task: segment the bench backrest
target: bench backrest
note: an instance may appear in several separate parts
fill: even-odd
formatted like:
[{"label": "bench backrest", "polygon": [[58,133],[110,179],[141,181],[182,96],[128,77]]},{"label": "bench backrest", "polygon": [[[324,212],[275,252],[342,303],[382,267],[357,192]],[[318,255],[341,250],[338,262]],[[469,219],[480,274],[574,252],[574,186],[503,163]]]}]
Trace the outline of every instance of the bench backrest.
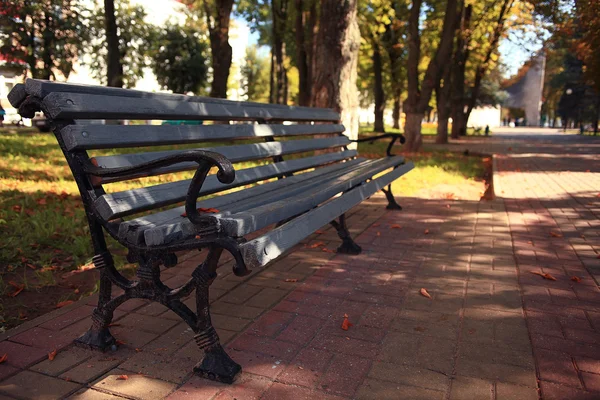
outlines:
[{"label": "bench backrest", "polygon": [[[110,192],[110,183],[141,178],[140,174],[117,178],[102,178],[81,173],[76,164],[89,161],[100,167],[109,168],[135,165],[191,148],[211,149],[224,155],[234,163],[264,159],[266,164],[252,168],[236,165],[236,180],[231,184],[221,184],[213,174],[205,182],[201,196],[269,179],[285,177],[297,172],[356,157],[356,152],[345,147],[351,142],[343,133],[345,128],[339,124],[339,116],[334,110],[244,102],[174,94],[152,93],[114,88],[68,84],[29,79],[22,85],[17,85],[9,95],[9,101],[24,115],[39,107],[52,122],[53,130],[74,174],[86,204],[93,202],[100,217],[106,221],[177,203],[184,200],[189,182],[185,176],[174,182],[149,184],[140,181],[137,188]],[[198,120],[208,122],[202,125],[118,125],[110,120]],[[154,176],[196,169],[196,163],[183,163],[155,169],[142,176]],[[178,144],[178,150],[161,150],[154,147]],[[106,124],[91,123],[96,119],[106,120]],[[284,160],[282,156],[292,154],[294,159]],[[209,121],[226,121],[234,124],[213,123]],[[327,152],[312,153],[324,149],[331,149]],[[113,150],[105,155],[107,149]]]}]

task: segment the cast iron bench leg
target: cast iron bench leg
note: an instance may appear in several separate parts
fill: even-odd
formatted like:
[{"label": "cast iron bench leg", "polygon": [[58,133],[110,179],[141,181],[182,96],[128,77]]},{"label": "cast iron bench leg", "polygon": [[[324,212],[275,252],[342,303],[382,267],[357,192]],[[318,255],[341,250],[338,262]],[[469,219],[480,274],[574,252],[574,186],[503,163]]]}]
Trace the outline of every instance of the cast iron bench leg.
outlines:
[{"label": "cast iron bench leg", "polygon": [[339,218],[339,222],[334,220],[330,222],[333,227],[337,230],[338,235],[342,240],[342,244],[338,248],[336,252],[346,254],[357,255],[361,253],[362,249],[359,245],[355,243],[351,237],[346,225],[345,220],[345,214],[342,214]]},{"label": "cast iron bench leg", "polygon": [[106,251],[93,257],[93,262],[96,268],[100,270],[100,281],[98,305],[93,311],[92,316],[92,325],[87,332],[76,340],[76,343],[82,346],[96,350],[105,351],[109,349],[116,349],[116,341],[110,332],[109,327],[113,317],[114,309],[117,305],[113,308],[109,306],[111,298],[112,284],[109,274],[109,269],[114,266],[112,256]]},{"label": "cast iron bench leg", "polygon": [[222,347],[219,340],[217,333],[212,325],[211,320],[209,306],[209,287],[217,276],[216,272],[217,264],[223,249],[212,247],[209,252],[206,261],[195,269],[192,275],[196,283],[197,327],[193,330],[196,332],[195,339],[198,346],[203,353],[203,359],[194,366],[194,372],[203,377],[213,380],[225,383],[232,383],[241,371],[241,366],[232,360]]},{"label": "cast iron bench leg", "polygon": [[388,189],[383,188],[381,189],[385,195],[388,201],[388,206],[387,204],[386,209],[393,210],[402,210],[402,208],[396,201],[392,193],[392,190],[391,185],[388,185]]}]

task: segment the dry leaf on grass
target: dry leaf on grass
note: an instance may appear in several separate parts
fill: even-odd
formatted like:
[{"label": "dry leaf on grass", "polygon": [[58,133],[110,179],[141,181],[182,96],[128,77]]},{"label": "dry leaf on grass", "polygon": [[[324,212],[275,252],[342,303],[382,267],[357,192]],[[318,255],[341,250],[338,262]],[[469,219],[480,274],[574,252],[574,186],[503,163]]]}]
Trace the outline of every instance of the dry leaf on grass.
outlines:
[{"label": "dry leaf on grass", "polygon": [[550,236],[558,238],[562,238],[563,236],[562,234],[552,231],[550,231]]},{"label": "dry leaf on grass", "polygon": [[580,278],[576,276],[573,276],[569,279],[572,279],[570,280],[578,283],[581,282],[581,278]]},{"label": "dry leaf on grass", "polygon": [[341,327],[341,329],[346,331],[350,328],[349,327],[353,325],[353,324],[349,322],[347,314],[344,314],[344,318]]},{"label": "dry leaf on grass", "polygon": [[532,271],[531,273],[538,275],[545,279],[555,281],[558,280],[550,274],[548,273],[544,273],[536,271]]},{"label": "dry leaf on grass", "polygon": [[421,288],[420,291],[420,293],[421,295],[430,299],[432,299],[431,295],[428,292],[425,288]]},{"label": "dry leaf on grass", "polygon": [[56,308],[61,308],[69,305],[73,303],[75,301],[71,300],[65,300],[67,301],[59,302],[60,303],[56,304]]},{"label": "dry leaf on grass", "polygon": [[4,363],[8,358],[8,356],[6,353],[1,357],[0,358],[0,364]]},{"label": "dry leaf on grass", "polygon": [[10,297],[15,297],[24,290],[25,286],[21,284],[21,285],[13,281],[9,281],[8,283],[15,288],[15,291],[9,294]]},{"label": "dry leaf on grass", "polygon": [[57,350],[56,349],[52,351],[53,352],[48,353],[48,359],[51,361],[53,361],[55,358],[57,354]]},{"label": "dry leaf on grass", "polygon": [[121,375],[117,377],[116,380],[127,380],[129,379],[128,376],[129,375]]}]

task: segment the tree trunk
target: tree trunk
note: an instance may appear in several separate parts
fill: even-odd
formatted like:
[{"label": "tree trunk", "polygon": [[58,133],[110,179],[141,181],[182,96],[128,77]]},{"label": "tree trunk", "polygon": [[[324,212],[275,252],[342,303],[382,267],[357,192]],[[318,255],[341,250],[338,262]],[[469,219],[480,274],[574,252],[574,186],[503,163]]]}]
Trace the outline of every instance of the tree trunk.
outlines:
[{"label": "tree trunk", "polygon": [[436,100],[438,119],[436,143],[440,144],[444,144],[448,143],[448,124],[451,110],[450,97],[451,81],[450,83],[451,71],[451,67],[448,63],[444,68],[443,78],[442,79],[436,88]]},{"label": "tree trunk", "polygon": [[394,91],[394,99],[392,115],[393,123],[393,128],[396,129],[400,129],[401,104],[401,100],[400,98],[401,92],[399,91]]},{"label": "tree trunk", "polygon": [[114,0],[104,0],[105,12],[105,26],[107,46],[107,86],[112,87],[123,87],[123,67],[121,60],[119,46],[119,38],[117,29]]},{"label": "tree trunk", "polygon": [[374,111],[374,131],[384,133],[385,131],[384,122],[385,100],[385,94],[383,86],[382,60],[378,44],[374,42],[373,45],[373,55],[372,59],[373,63],[374,83],[374,98],[375,102]]},{"label": "tree trunk", "polygon": [[[462,122],[467,123],[464,117],[465,97],[465,84],[466,62],[469,55],[469,44],[471,36],[470,24],[472,12],[472,5],[461,8],[461,17],[460,28],[457,37],[457,43],[451,70],[452,77],[451,82],[452,88],[451,93],[451,115],[453,120],[452,125],[451,137],[458,140],[461,130],[465,129]],[[465,4],[461,0],[461,7]]]},{"label": "tree trunk", "polygon": [[285,104],[284,101],[287,97],[285,84],[287,72],[284,64],[285,52],[285,45],[283,41],[287,18],[287,6],[288,0],[271,0],[272,18],[272,43],[275,65],[274,69],[276,90],[275,102],[278,104]]},{"label": "tree trunk", "polygon": [[406,139],[406,143],[404,145],[404,150],[409,152],[418,151],[422,144],[421,128],[421,124],[423,119],[423,113],[410,112],[406,112],[406,118],[404,130],[404,135]]},{"label": "tree trunk", "polygon": [[234,0],[214,0],[214,7],[209,6],[208,1],[204,1],[205,13],[209,34],[211,48],[213,77],[211,84],[210,96],[218,98],[227,98],[227,85],[232,59],[232,49],[228,41],[229,37],[229,31],[230,17]]},{"label": "tree trunk", "polygon": [[432,93],[441,78],[443,68],[450,60],[454,39],[457,10],[457,0],[447,0],[442,31],[439,45],[428,65],[421,85],[419,85],[420,39],[420,33],[419,29],[422,0],[413,0],[408,23],[408,61],[407,65],[408,95],[405,105],[406,116],[405,131],[408,146],[405,147],[409,151],[417,151],[420,147],[422,142],[421,133],[421,121],[430,101]]},{"label": "tree trunk", "polygon": [[357,18],[357,0],[322,0],[318,35],[316,43],[314,81],[312,93],[312,104],[317,107],[332,108],[341,113],[341,121],[346,128],[346,134],[352,139],[356,139],[358,135],[358,92],[356,84],[357,76],[358,53],[360,45],[360,33]]},{"label": "tree trunk", "polygon": [[274,50],[272,47],[270,54],[271,55],[269,83],[270,85],[269,99],[269,103],[273,103],[272,104],[276,103],[276,91],[275,72],[276,68],[275,64],[276,64],[274,52]]},{"label": "tree trunk", "polygon": [[310,86],[309,75],[310,67],[307,47],[309,46],[305,33],[305,22],[306,14],[304,11],[304,0],[295,0],[296,13],[295,26],[296,51],[297,65],[299,75],[298,102],[300,106],[308,106],[310,102]]}]

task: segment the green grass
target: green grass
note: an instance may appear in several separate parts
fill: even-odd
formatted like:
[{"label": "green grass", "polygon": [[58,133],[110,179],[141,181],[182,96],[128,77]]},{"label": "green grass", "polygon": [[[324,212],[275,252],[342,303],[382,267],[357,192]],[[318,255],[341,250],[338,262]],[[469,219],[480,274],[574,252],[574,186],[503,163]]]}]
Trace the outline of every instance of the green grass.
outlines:
[{"label": "green grass", "polygon": [[[0,160],[0,233],[3,239],[0,245],[0,274],[19,268],[35,267],[38,272],[38,280],[45,285],[52,285],[54,281],[52,274],[47,274],[57,269],[64,271],[75,269],[90,262],[93,254],[89,237],[89,231],[79,193],[63,155],[53,135],[12,129],[0,130],[0,152],[4,155]],[[412,196],[424,188],[441,183],[458,185],[482,176],[484,167],[479,158],[459,155],[447,152],[423,152],[406,156],[416,164],[416,169],[393,184],[394,193],[403,196]],[[127,182],[107,185],[109,191],[119,191],[144,185],[161,183],[192,176],[192,172],[166,175]],[[360,154],[367,157],[379,157],[384,156],[387,142],[381,141],[373,144],[363,143],[359,146]],[[111,239],[108,244],[117,256],[116,263],[120,266],[125,264],[125,250]],[[236,165],[236,168],[246,168],[259,164],[250,162]],[[0,278],[0,292],[7,290]],[[163,146],[162,149],[171,149],[178,146]],[[395,153],[401,150],[401,146],[395,146]],[[140,151],[128,148],[127,152]]]}]

